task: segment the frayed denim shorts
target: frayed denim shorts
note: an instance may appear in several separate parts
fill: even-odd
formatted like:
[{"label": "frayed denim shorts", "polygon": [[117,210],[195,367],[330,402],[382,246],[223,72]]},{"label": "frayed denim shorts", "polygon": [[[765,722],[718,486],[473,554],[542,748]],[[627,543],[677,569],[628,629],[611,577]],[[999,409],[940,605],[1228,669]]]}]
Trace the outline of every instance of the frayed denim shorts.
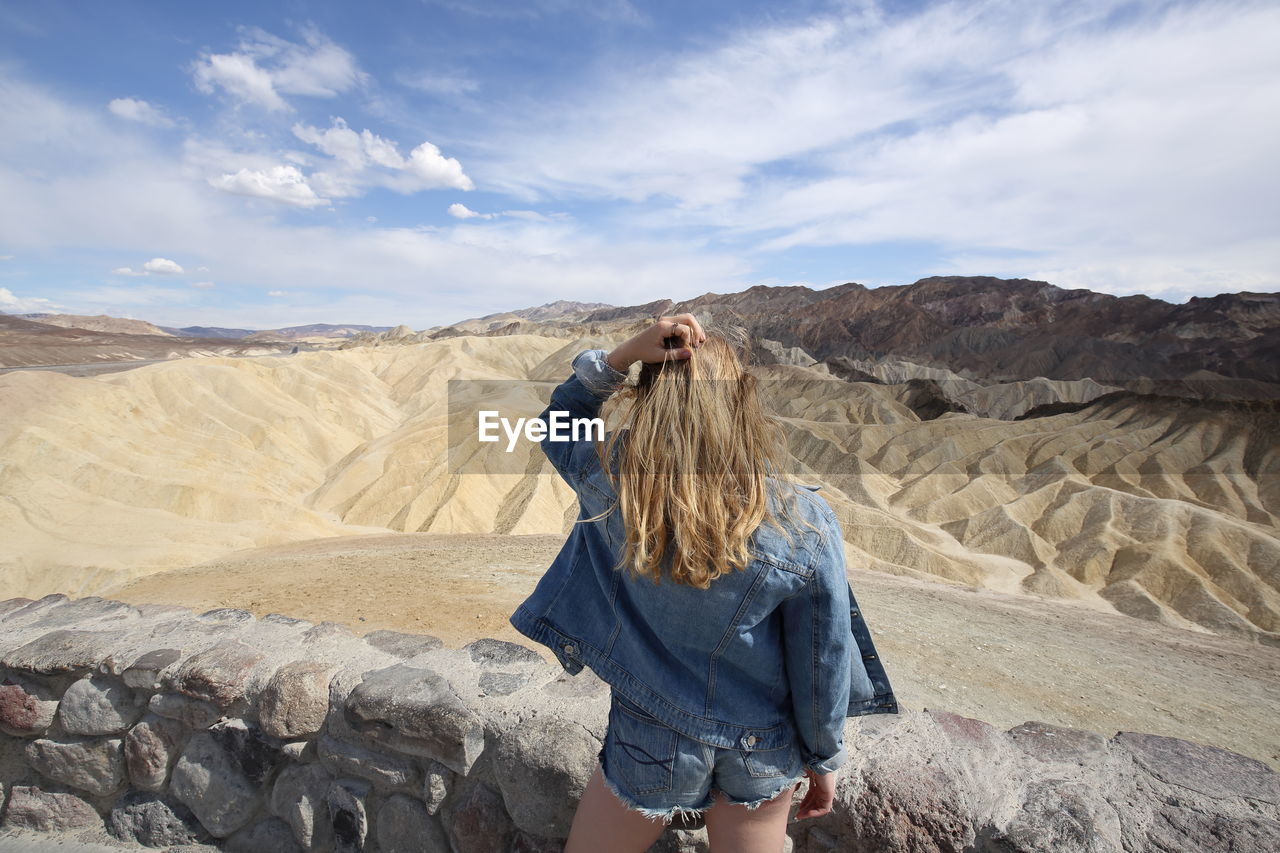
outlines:
[{"label": "frayed denim shorts", "polygon": [[599,757],[606,785],[626,807],[669,824],[676,816],[698,816],[713,805],[714,790],[720,790],[729,802],[755,809],[803,779],[804,764],[797,745],[771,750],[747,750],[717,747],[690,738],[662,723],[614,692],[609,714],[607,732]]}]

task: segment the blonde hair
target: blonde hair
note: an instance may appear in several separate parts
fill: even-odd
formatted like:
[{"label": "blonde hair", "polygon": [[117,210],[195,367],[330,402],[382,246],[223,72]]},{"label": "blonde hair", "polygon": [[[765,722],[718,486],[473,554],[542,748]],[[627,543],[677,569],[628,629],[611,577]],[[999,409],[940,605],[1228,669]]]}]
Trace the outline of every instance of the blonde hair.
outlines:
[{"label": "blonde hair", "polygon": [[[744,569],[751,559],[748,540],[760,524],[774,524],[790,542],[792,534],[769,507],[767,477],[788,485],[783,463],[789,454],[779,420],[766,413],[759,399],[757,378],[746,369],[745,333],[731,328],[726,335],[711,331],[689,359],[642,365],[636,384],[622,387],[606,404],[606,412],[620,416],[608,439],[597,446],[601,461],[618,500],[594,521],[620,509],[626,532],[625,548],[617,566],[660,582],[665,561],[669,560],[669,578],[675,582],[706,590],[715,579],[731,571]],[[782,514],[789,517],[793,490],[785,485],[776,497]],[[617,471],[607,461],[617,457]]]}]

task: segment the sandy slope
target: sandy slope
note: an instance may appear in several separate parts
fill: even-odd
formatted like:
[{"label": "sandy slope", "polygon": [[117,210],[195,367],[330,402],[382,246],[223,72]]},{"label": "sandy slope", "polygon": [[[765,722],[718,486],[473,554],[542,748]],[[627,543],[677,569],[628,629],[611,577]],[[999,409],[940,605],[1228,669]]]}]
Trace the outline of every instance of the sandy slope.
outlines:
[{"label": "sandy slope", "polygon": [[[853,570],[850,579],[901,705],[908,708],[944,708],[1006,727],[1031,719],[1100,731],[1135,730],[1176,736],[1235,750],[1280,768],[1280,730],[1273,720],[1280,700],[1280,650],[1241,639],[1170,628],[1069,603]],[[562,536],[522,536],[399,534],[318,540],[239,553],[199,566],[140,579],[107,594],[125,601],[178,603],[201,610],[224,606],[241,607],[262,616],[274,611],[314,621],[333,620],[350,625],[358,635],[382,628],[434,633],[453,646],[487,635],[529,644],[506,621],[559,551]]]},{"label": "sandy slope", "polygon": [[[98,592],[128,580],[206,561],[235,550],[316,538],[374,532],[553,534],[565,532],[576,510],[574,496],[530,443],[508,456],[477,440],[474,409],[493,406],[512,416],[538,414],[552,385],[566,376],[571,355],[610,338],[462,337],[402,346],[301,353],[287,358],[212,358],[164,363],[102,376],[74,377],[44,371],[0,376],[0,596]],[[1116,400],[1069,413],[1015,422],[954,413],[923,422],[905,402],[906,385],[849,384],[813,368],[777,366],[762,370],[766,397],[784,421],[800,477],[820,484],[843,522],[853,565],[921,579],[948,580],[1010,593],[1032,592],[1166,624],[1280,639],[1280,425],[1263,415],[1150,398]],[[471,380],[454,400],[470,395],[471,407],[448,408],[449,379]]]}]

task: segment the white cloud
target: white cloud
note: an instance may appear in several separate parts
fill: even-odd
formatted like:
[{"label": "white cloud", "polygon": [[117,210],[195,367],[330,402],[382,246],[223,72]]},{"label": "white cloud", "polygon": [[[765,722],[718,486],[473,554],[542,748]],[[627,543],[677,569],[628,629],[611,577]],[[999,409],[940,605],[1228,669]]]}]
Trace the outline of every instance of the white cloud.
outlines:
[{"label": "white cloud", "polygon": [[563,213],[554,213],[548,216],[535,211],[529,210],[511,209],[513,210],[505,210],[496,215],[532,221],[546,221],[550,219],[561,219],[568,218],[568,215]]},{"label": "white cloud", "polygon": [[161,275],[177,275],[185,273],[183,269],[178,263],[169,259],[161,258],[154,258],[144,263],[143,268],[146,272]]},{"label": "white cloud", "polygon": [[207,179],[210,185],[225,192],[240,195],[267,199],[294,206],[308,208],[328,204],[330,200],[318,196],[309,184],[302,172],[294,166],[276,166],[265,170],[245,169]]},{"label": "white cloud", "polygon": [[448,214],[459,219],[491,219],[495,217],[495,214],[482,214],[468,208],[467,206],[460,203],[452,203],[447,210]]},{"label": "white cloud", "polygon": [[866,3],[796,25],[741,30],[716,50],[662,57],[552,104],[538,102],[539,118],[509,111],[490,146],[498,155],[472,166],[487,186],[533,198],[577,197],[634,203],[623,221],[640,229],[705,228],[757,250],[776,253],[804,246],[850,246],[918,242],[950,252],[1000,251],[1010,261],[1003,274],[1058,273],[1083,281],[1103,268],[1114,269],[1116,287],[1196,287],[1192,280],[1280,284],[1280,173],[1272,164],[1280,138],[1280,58],[1271,35],[1280,30],[1280,6],[1262,2],[1182,4],[1155,0],[1136,6],[1101,0],[1088,3],[937,3],[910,14]]},{"label": "white cloud", "polygon": [[470,190],[474,188],[473,182],[463,172],[460,164],[455,158],[444,158],[438,147],[429,142],[424,142],[411,151],[405,170],[421,179],[427,188],[452,188],[462,190]]},{"label": "white cloud", "polygon": [[199,289],[212,289],[216,287],[215,283],[211,281],[199,281],[195,282],[192,282],[190,286]]},{"label": "white cloud", "polygon": [[123,267],[117,268],[112,271],[114,275],[129,276],[170,275],[180,275],[184,273],[183,269],[177,262],[164,258],[153,258],[142,265],[137,271],[129,267]]},{"label": "white cloud", "polygon": [[104,285],[96,287],[70,290],[63,294],[63,298],[73,302],[87,313],[106,313],[119,317],[123,312],[119,306],[165,306],[190,303],[195,295],[188,289],[139,284],[135,286]]},{"label": "white cloud", "polygon": [[285,111],[291,109],[282,95],[299,95],[330,98],[364,84],[368,76],[359,69],[353,55],[313,29],[304,30],[302,44],[287,41],[256,28],[244,30],[238,50],[225,54],[205,53],[190,66],[194,81],[200,91],[211,95],[219,89],[236,101],[258,105],[270,111]]},{"label": "white cloud", "polygon": [[[857,246],[917,240],[963,272],[1042,277],[1072,287],[1170,293],[1274,288],[1280,264],[1276,199],[1276,69],[1262,34],[1275,30],[1277,14],[1255,3],[1218,15],[1179,5],[1156,17],[1137,6],[1111,30],[1086,28],[1078,18],[1120,8],[1103,1],[1055,6],[944,4],[879,20],[873,7],[803,26],[741,31],[716,51],[660,56],[555,103],[542,99],[531,114],[495,101],[501,127],[456,129],[469,140],[467,174],[483,185],[566,206],[582,196],[599,218],[543,220],[485,203],[474,217],[436,228],[392,228],[331,218],[302,225],[205,185],[315,208],[331,197],[314,174],[355,193],[384,181],[422,182],[393,142],[345,128],[359,144],[330,153],[310,143],[288,153],[258,127],[239,125],[218,139],[173,150],[113,120],[98,104],[87,110],[0,67],[0,114],[24,116],[0,134],[0,227],[5,251],[31,256],[106,247],[128,259],[158,251],[208,261],[224,294],[234,284],[287,289],[290,299],[270,301],[273,320],[258,322],[251,307],[180,283],[199,310],[177,322],[261,327],[337,319],[343,310],[362,312],[363,322],[385,322],[388,306],[424,305],[412,326],[560,297],[630,303],[740,288],[753,280],[762,252],[811,245]],[[361,301],[347,295],[355,281],[371,290]],[[259,57],[253,67],[271,72],[277,60]],[[81,302],[64,310],[98,313]],[[65,290],[43,292],[65,302]]]},{"label": "white cloud", "polygon": [[459,219],[477,219],[488,220],[505,217],[529,221],[540,222],[566,218],[566,214],[554,214],[549,217],[535,211],[515,209],[486,213],[477,212],[460,203],[453,203],[447,209],[448,214]]},{"label": "white cloud", "polygon": [[255,104],[279,112],[290,108],[276,90],[269,72],[257,66],[253,57],[246,54],[211,54],[196,62],[193,71],[195,83],[200,91],[212,95],[218,87],[236,100]]},{"label": "white cloud", "polygon": [[505,2],[478,2],[474,0],[424,0],[427,4],[440,6],[459,12],[486,18],[517,19],[533,19],[561,15],[572,15],[576,17],[596,19],[607,24],[644,24],[649,20],[628,0],[595,0],[589,3],[583,3],[578,0],[525,0],[517,3]]},{"label": "white cloud", "polygon": [[[181,289],[199,313],[168,311],[160,300],[147,318],[177,325],[207,324],[269,327],[304,312],[312,317],[298,322],[382,322],[392,313],[423,329],[443,319],[477,316],[508,305],[564,299],[598,300],[602,281],[609,283],[610,301],[645,302],[660,294],[680,298],[709,290],[738,290],[750,268],[739,252],[708,250],[699,240],[686,238],[653,240],[638,232],[618,238],[565,218],[541,222],[505,218],[476,227],[464,221],[448,228],[340,227],[325,223],[300,225],[247,209],[229,195],[205,190],[202,170],[218,159],[202,149],[194,164],[186,147],[177,152],[146,137],[123,132],[99,110],[86,111],[63,101],[55,92],[8,77],[0,67],[0,112],[27,117],[0,137],[0,228],[6,251],[21,255],[110,245],[114,251],[144,252],[160,244],[175,257],[202,258],[218,271],[219,291],[231,284],[253,284],[294,294],[272,321],[259,324],[258,307],[236,301],[205,302],[212,294],[184,285]],[[113,313],[105,298],[135,289],[150,294],[143,279],[118,290],[90,292],[99,301],[89,304],[86,291],[50,291],[50,298],[82,300],[66,309],[76,313]],[[344,296],[358,281],[368,299]],[[423,300],[423,282],[432,282],[431,299]],[[78,164],[77,174],[67,175],[66,162]],[[341,313],[347,305],[363,319]],[[406,305],[419,313],[405,316]]]},{"label": "white cloud", "polygon": [[341,117],[333,118],[331,127],[323,130],[299,123],[293,126],[293,133],[300,140],[314,146],[334,160],[331,166],[313,172],[310,179],[323,194],[333,197],[359,196],[371,186],[380,186],[402,194],[409,194],[423,190],[449,188],[466,191],[474,189],[474,183],[464,172],[458,159],[444,157],[435,145],[425,142],[412,150],[407,159],[400,154],[396,143],[365,129],[358,133],[349,127]]},{"label": "white cloud", "polygon": [[108,103],[108,110],[115,115],[129,120],[156,127],[171,127],[176,123],[160,108],[155,106],[144,100],[132,98],[117,98]]},{"label": "white cloud", "polygon": [[0,310],[10,313],[34,313],[51,312],[55,309],[62,308],[61,304],[46,298],[38,297],[17,297],[8,288],[0,287]]},{"label": "white cloud", "polygon": [[271,290],[266,294],[270,297],[285,297],[290,295],[289,291],[279,290]]},{"label": "white cloud", "polygon": [[406,87],[431,95],[448,97],[469,94],[479,89],[479,81],[458,71],[420,71],[418,72],[401,72],[395,75],[396,81]]}]

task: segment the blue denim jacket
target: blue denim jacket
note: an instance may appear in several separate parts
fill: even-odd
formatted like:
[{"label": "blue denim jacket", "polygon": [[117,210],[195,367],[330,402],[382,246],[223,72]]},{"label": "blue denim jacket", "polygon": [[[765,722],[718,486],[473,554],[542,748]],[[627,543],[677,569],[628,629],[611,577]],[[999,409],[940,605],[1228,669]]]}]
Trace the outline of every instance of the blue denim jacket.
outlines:
[{"label": "blue denim jacket", "polygon": [[[790,544],[773,526],[763,525],[752,535],[752,560],[744,570],[727,573],[702,590],[664,580],[661,584],[615,569],[626,539],[620,511],[587,522],[617,501],[592,441],[542,441],[544,453],[579,497],[579,519],[557,557],[528,599],[512,614],[511,624],[525,636],[550,648],[566,671],[576,675],[586,665],[624,697],[679,732],[714,746],[751,750],[779,749],[798,743],[806,764],[819,772],[830,772],[845,762],[843,727],[846,716],[898,712],[897,702],[847,578],[840,526],[827,503],[809,486],[796,489],[795,511],[818,529],[797,529]],[[602,404],[627,378],[606,363],[604,350],[585,350],[573,360],[574,375],[555,389],[541,419],[566,411],[571,418],[597,418]],[[779,481],[772,480],[771,506],[777,507]]]}]

